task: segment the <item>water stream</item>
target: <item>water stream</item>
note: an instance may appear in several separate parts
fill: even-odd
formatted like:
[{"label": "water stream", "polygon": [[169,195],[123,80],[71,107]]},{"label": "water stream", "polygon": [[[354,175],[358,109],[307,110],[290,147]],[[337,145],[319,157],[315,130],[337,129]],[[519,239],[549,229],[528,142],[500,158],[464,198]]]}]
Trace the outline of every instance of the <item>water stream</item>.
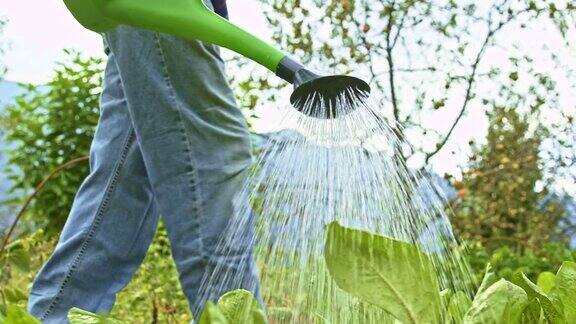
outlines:
[{"label": "water stream", "polygon": [[[235,212],[212,260],[213,270],[206,274],[201,288],[202,298],[213,299],[225,291],[237,287],[260,291],[270,323],[385,323],[387,316],[375,307],[361,302],[340,290],[331,279],[325,265],[323,254],[327,224],[335,220],[347,227],[366,230],[416,244],[430,256],[436,268],[441,287],[471,292],[471,278],[467,265],[462,259],[445,211],[441,190],[423,174],[409,170],[398,152],[402,145],[382,114],[379,105],[366,99],[366,94],[349,92],[339,97],[336,107],[340,118],[320,119],[307,116],[291,108],[286,109],[282,124],[291,129],[270,138],[235,202]],[[259,284],[245,274],[255,270],[259,271]],[[305,109],[331,109],[335,108],[305,105]],[[253,250],[253,256],[247,254],[246,250]],[[250,267],[256,261],[257,269]]]}]

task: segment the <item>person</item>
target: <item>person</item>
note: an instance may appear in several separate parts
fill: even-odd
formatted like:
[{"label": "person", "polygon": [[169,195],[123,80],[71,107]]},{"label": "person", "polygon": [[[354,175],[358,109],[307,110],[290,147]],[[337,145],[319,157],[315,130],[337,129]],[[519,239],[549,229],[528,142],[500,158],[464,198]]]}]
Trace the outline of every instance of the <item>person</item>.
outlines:
[{"label": "person", "polygon": [[[90,173],[79,189],[68,218],[53,254],[37,275],[32,286],[28,308],[31,313],[44,323],[65,323],[68,311],[74,307],[97,313],[106,313],[112,309],[116,295],[129,281],[143,260],[154,235],[161,214],[167,230],[181,285],[196,317],[203,306],[198,294],[203,276],[213,266],[211,260],[219,239],[233,212],[233,198],[240,189],[252,160],[250,139],[246,121],[234,101],[233,93],[226,80],[223,61],[216,46],[125,26],[121,26],[103,35],[108,56],[101,99],[101,115],[90,151]],[[256,290],[257,275],[252,262],[250,267],[243,266],[241,275],[252,285],[246,289]],[[227,14],[224,0],[211,0],[206,4],[223,16]],[[244,252],[249,259],[252,252],[247,248]]]}]

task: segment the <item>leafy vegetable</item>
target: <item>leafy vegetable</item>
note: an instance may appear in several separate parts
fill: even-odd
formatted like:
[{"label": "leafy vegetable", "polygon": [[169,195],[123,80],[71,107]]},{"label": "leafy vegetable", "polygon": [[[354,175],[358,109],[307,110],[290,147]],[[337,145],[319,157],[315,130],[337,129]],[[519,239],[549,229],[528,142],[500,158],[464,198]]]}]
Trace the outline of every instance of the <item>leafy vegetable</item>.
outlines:
[{"label": "leafy vegetable", "polygon": [[330,274],[340,288],[353,295],[384,309],[399,320],[405,323],[439,323],[441,318],[440,313],[441,304],[438,284],[434,269],[429,258],[414,245],[404,242],[358,230],[344,228],[334,221],[329,225],[327,239],[325,247],[325,257]]},{"label": "leafy vegetable", "polygon": [[122,322],[106,316],[92,313],[78,308],[72,308],[68,314],[68,319],[71,324],[121,324]]},{"label": "leafy vegetable", "polygon": [[467,294],[461,291],[457,291],[451,298],[447,308],[445,318],[445,322],[448,323],[461,324],[467,311],[470,307],[472,303],[470,299]]},{"label": "leafy vegetable", "polygon": [[217,306],[212,302],[208,302],[199,318],[198,324],[233,324],[237,323],[248,324],[266,324],[267,322],[266,317],[252,293],[243,289],[238,289],[229,292],[220,297]]},{"label": "leafy vegetable", "polygon": [[440,292],[441,303],[443,311],[444,310],[446,310],[450,302],[450,300],[453,295],[452,291],[449,289],[445,289]]},{"label": "leafy vegetable", "polygon": [[266,323],[266,318],[257,301],[249,291],[240,289],[225,293],[218,301],[218,307],[230,323],[261,324]]},{"label": "leafy vegetable", "polygon": [[12,304],[7,306],[6,315],[5,317],[0,316],[1,323],[6,324],[39,324],[40,322],[35,318],[31,315],[27,313],[24,309],[18,306]]},{"label": "leafy vegetable", "polygon": [[546,324],[548,323],[545,318],[544,312],[540,303],[538,299],[532,299],[528,304],[525,309],[523,313],[523,322],[533,324]]},{"label": "leafy vegetable", "polygon": [[466,324],[503,323],[520,323],[523,311],[528,303],[528,298],[526,292],[521,288],[508,281],[502,279],[497,282],[476,296],[470,308],[463,319]]},{"label": "leafy vegetable", "polygon": [[213,303],[210,300],[205,306],[203,311],[199,319],[198,324],[229,324],[229,323],[226,317],[218,307]]},{"label": "leafy vegetable", "polygon": [[530,301],[534,299],[538,299],[540,305],[544,313],[545,317],[551,324],[558,323],[562,323],[564,317],[562,313],[562,308],[556,306],[540,288],[533,283],[522,273],[519,273],[514,276],[514,283],[524,289],[527,294]]},{"label": "leafy vegetable", "polygon": [[576,262],[564,262],[556,275],[555,284],[550,293],[551,299],[556,303],[561,303],[563,307],[565,318],[568,323],[576,323]]},{"label": "leafy vegetable", "polygon": [[492,267],[490,263],[488,263],[485,270],[483,279],[477,291],[476,296],[477,296],[483,292],[488,288],[494,284],[498,279],[497,277],[492,270]]},{"label": "leafy vegetable", "polygon": [[547,271],[540,273],[537,280],[537,285],[544,293],[548,294],[551,290],[554,285],[555,281],[555,274],[551,272]]}]

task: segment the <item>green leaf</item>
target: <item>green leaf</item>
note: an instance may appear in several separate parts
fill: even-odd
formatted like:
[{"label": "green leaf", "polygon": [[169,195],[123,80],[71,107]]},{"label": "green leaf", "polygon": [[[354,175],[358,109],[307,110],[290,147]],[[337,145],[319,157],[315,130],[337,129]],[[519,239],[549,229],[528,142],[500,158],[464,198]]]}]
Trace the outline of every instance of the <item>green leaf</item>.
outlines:
[{"label": "green leaf", "polygon": [[544,312],[538,299],[532,299],[528,304],[525,309],[522,316],[522,322],[532,324],[543,324],[548,323],[545,318]]},{"label": "green leaf", "polygon": [[404,323],[440,323],[441,303],[437,278],[432,264],[428,257],[418,249],[415,245],[362,231],[342,227],[336,222],[329,224],[325,252],[326,263],[332,277],[341,289],[365,301],[383,309]]},{"label": "green leaf", "polygon": [[503,279],[497,282],[476,296],[471,307],[466,314],[464,318],[464,323],[469,324],[500,323],[520,323],[523,311],[528,303],[527,294],[523,289]]},{"label": "green leaf", "polygon": [[450,300],[453,295],[452,291],[449,289],[445,289],[441,291],[440,294],[442,309],[445,310],[448,308],[450,301]]},{"label": "green leaf", "polygon": [[576,323],[576,262],[565,261],[556,274],[555,284],[550,293],[551,299],[556,303],[562,303],[565,318],[568,323]]},{"label": "green leaf", "polygon": [[465,293],[461,291],[457,291],[451,298],[447,308],[445,322],[450,323],[459,324],[463,323],[464,316],[470,307],[472,303],[469,296]]},{"label": "green leaf", "polygon": [[202,313],[199,318],[198,324],[229,324],[229,323],[226,317],[220,310],[213,302],[209,301],[206,304]]},{"label": "green leaf", "polygon": [[513,278],[514,283],[523,288],[527,295],[530,301],[533,299],[538,299],[539,302],[546,317],[551,324],[558,323],[562,323],[564,317],[562,312],[561,304],[558,308],[553,303],[543,291],[537,286],[533,283],[522,273],[517,273]]},{"label": "green leaf", "polygon": [[30,271],[30,265],[31,261],[29,253],[23,249],[17,249],[9,252],[8,259],[9,264],[13,265],[14,267],[20,271],[25,273]]},{"label": "green leaf", "polygon": [[555,274],[551,272],[546,271],[539,274],[537,281],[537,285],[544,293],[549,294],[551,291],[554,285],[555,281]]},{"label": "green leaf", "polygon": [[68,314],[68,319],[71,324],[121,324],[122,322],[112,318],[102,315],[96,314],[77,308],[72,308]]},{"label": "green leaf", "polygon": [[259,304],[253,296],[251,292],[242,289],[238,289],[227,293],[220,297],[217,306],[230,323],[262,324],[267,323],[264,312],[260,309]]},{"label": "green leaf", "polygon": [[486,266],[486,267],[483,279],[477,291],[476,296],[477,296],[483,292],[488,288],[498,281],[498,280],[497,276],[493,273],[491,264],[489,262]]},{"label": "green leaf", "polygon": [[517,81],[519,76],[518,77],[518,72],[512,72],[509,74],[509,78],[514,81]]},{"label": "green leaf", "polygon": [[8,305],[5,317],[3,320],[3,324],[38,324],[41,322],[28,313],[22,308],[18,306],[10,304],[12,305]]},{"label": "green leaf", "polygon": [[11,289],[7,288],[6,288],[2,290],[2,292],[8,302],[11,303],[15,304],[21,301],[23,301],[27,300],[27,297],[25,293],[20,290],[16,288]]}]

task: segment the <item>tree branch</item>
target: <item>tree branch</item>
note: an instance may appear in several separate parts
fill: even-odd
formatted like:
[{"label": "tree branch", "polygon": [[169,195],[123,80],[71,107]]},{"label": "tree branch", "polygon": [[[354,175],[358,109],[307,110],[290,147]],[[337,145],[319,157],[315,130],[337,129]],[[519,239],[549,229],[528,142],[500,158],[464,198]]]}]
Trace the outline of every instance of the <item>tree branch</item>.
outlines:
[{"label": "tree branch", "polygon": [[0,258],[1,258],[9,242],[9,240],[21,218],[33,199],[40,193],[47,183],[59,173],[63,170],[67,168],[88,160],[89,159],[88,155],[83,157],[77,158],[69,161],[61,165],[56,168],[37,185],[34,191],[27,199],[15,218],[10,227],[4,238],[2,245],[0,248]]},{"label": "tree branch", "polygon": [[505,20],[500,22],[496,27],[490,29],[491,19],[489,19],[488,24],[489,30],[480,49],[477,54],[474,61],[471,66],[472,68],[471,72],[466,82],[466,90],[465,97],[459,112],[444,138],[438,143],[433,151],[426,154],[425,160],[425,164],[428,164],[430,159],[438,153],[444,147],[447,142],[466,111],[472,98],[472,91],[476,81],[477,72],[479,65],[488,46],[494,35],[506,25],[523,13],[528,12],[531,8],[526,8],[509,17]]}]

